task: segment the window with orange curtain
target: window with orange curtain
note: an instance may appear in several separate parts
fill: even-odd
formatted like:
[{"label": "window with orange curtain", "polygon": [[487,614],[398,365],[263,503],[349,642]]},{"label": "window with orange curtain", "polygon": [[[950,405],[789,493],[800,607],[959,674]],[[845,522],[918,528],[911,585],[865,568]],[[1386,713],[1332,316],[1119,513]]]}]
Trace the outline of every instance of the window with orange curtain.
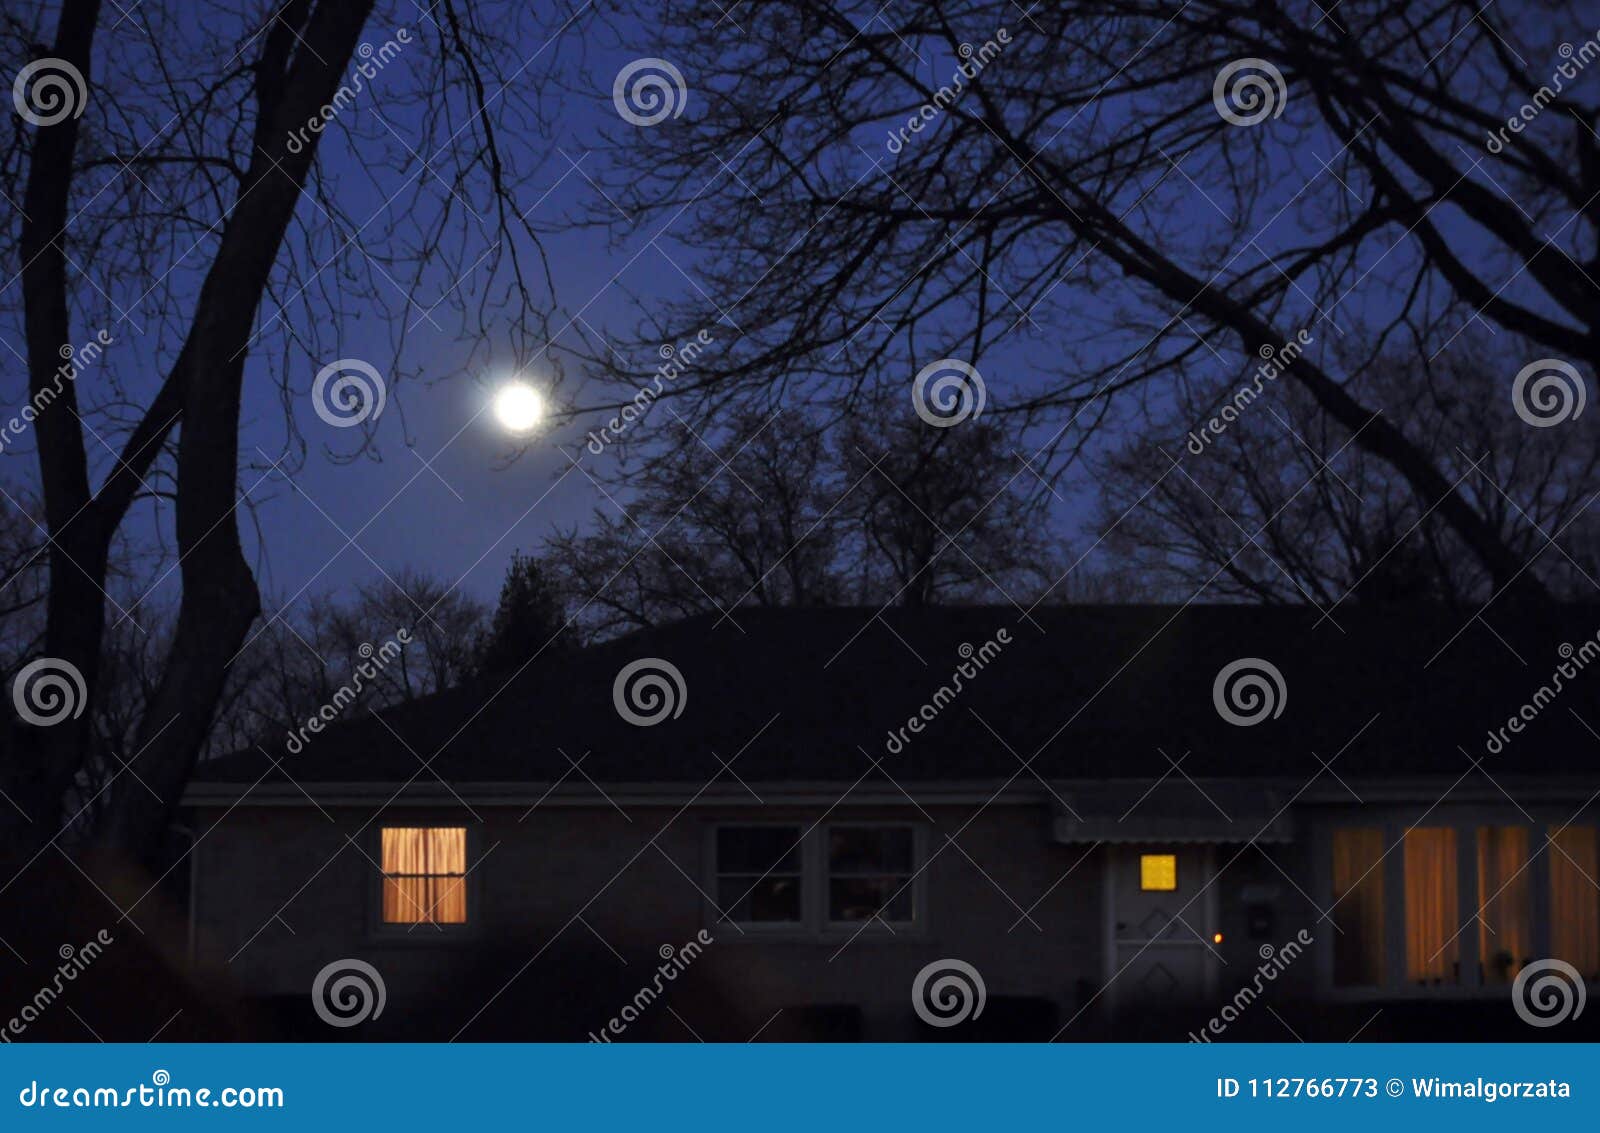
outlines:
[{"label": "window with orange curtain", "polygon": [[1380,986],[1383,982],[1384,933],[1383,926],[1383,832],[1375,828],[1335,829],[1333,836],[1333,862],[1334,986]]},{"label": "window with orange curtain", "polygon": [[1600,887],[1600,831],[1593,827],[1566,826],[1551,830],[1547,856],[1550,867],[1550,910],[1552,955],[1573,965],[1590,980],[1600,980]]},{"label": "window with orange curtain", "polygon": [[1421,985],[1443,985],[1459,983],[1459,943],[1461,930],[1458,882],[1457,834],[1454,828],[1412,828],[1404,835],[1404,861],[1407,980]]},{"label": "window with orange curtain", "polygon": [[1478,892],[1480,908],[1478,928],[1480,967],[1483,984],[1490,985],[1510,983],[1530,957],[1532,931],[1529,838],[1528,828],[1517,826],[1498,827],[1482,826],[1477,829]]},{"label": "window with orange curtain", "polygon": [[381,832],[381,863],[383,875],[382,916],[384,924],[415,924],[460,925],[467,922],[466,883],[466,830],[462,827],[384,827]]}]

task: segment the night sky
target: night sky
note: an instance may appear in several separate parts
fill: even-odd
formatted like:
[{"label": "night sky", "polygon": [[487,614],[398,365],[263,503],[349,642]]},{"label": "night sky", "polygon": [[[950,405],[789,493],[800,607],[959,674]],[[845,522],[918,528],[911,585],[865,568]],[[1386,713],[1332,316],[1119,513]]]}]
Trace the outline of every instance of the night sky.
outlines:
[{"label": "night sky", "polygon": [[[316,359],[361,358],[386,376],[387,402],[364,447],[362,429],[333,429],[314,414],[310,390],[318,367],[287,343],[309,344],[307,295],[295,295],[282,315],[274,298],[263,301],[248,365],[241,442],[242,535],[269,610],[413,568],[453,582],[474,598],[492,600],[513,550],[532,551],[553,529],[582,523],[595,507],[615,507],[563,454],[563,449],[602,480],[615,455],[583,452],[584,433],[604,418],[593,415],[541,430],[520,445],[496,425],[486,406],[497,385],[517,375],[546,390],[561,407],[614,402],[616,393],[587,388],[574,349],[622,343],[646,316],[701,292],[691,211],[617,234],[577,221],[623,218],[604,189],[612,153],[640,128],[620,120],[612,100],[612,80],[653,41],[649,29],[627,24],[570,26],[543,46],[530,45],[531,62],[519,81],[539,78],[548,134],[502,135],[499,143],[538,171],[517,193],[544,242],[556,291],[555,335],[544,353],[519,370],[503,341],[463,341],[461,316],[440,302],[447,287],[472,296],[486,288],[478,272],[435,272],[408,305],[398,280],[378,283],[388,311],[347,303],[335,341],[329,317]],[[332,124],[320,143],[317,173],[356,224],[406,206],[419,187],[423,201],[443,201],[450,188],[401,154],[416,109],[384,94],[407,89],[414,76],[400,72],[434,53],[431,42],[397,58]],[[125,289],[99,278],[73,292],[100,307],[74,312],[74,335],[84,341],[104,319],[117,339],[104,364],[142,407],[181,330],[212,246],[201,242],[192,256],[167,249],[174,316],[160,347],[145,281]],[[170,504],[146,499],[136,504],[121,530],[135,544],[169,549],[114,596],[127,609],[134,594],[156,604],[177,602]],[[140,12],[100,37],[104,86],[149,66],[148,38],[182,39],[194,29],[152,23]],[[89,441],[94,481],[102,480],[132,416],[92,374],[77,384],[95,435]],[[26,400],[19,296],[13,296],[0,335],[0,401],[14,413]],[[19,501],[38,483],[34,447],[26,434],[0,453],[0,486]],[[1002,409],[1013,375],[1004,363],[1026,356],[1003,342],[984,359],[992,409]],[[405,20],[407,5],[375,14],[364,39],[375,44]],[[100,169],[85,178],[105,199],[130,186],[122,172]],[[469,232],[456,253],[466,266],[488,251],[488,240]],[[362,158],[383,144],[406,170],[374,168]],[[164,117],[156,111],[146,129],[118,127],[105,136],[158,136]],[[1068,524],[1081,517],[1088,497],[1065,494],[1060,517]],[[322,224],[318,204],[304,199],[296,221],[313,229]],[[361,244],[381,257],[380,223],[362,234]],[[925,69],[935,78],[949,72],[951,62],[928,55]],[[693,118],[701,97],[690,74],[685,116]],[[53,13],[40,6],[34,18],[45,39]],[[646,354],[637,360],[642,382],[659,360]],[[90,107],[85,147],[97,146]],[[557,365],[564,375],[558,391],[549,386]],[[276,386],[276,373],[287,373],[288,395]],[[394,339],[403,327],[405,349],[397,356]],[[285,433],[286,410],[299,437]],[[674,421],[660,412],[650,428]]]},{"label": "night sky", "polygon": [[[247,375],[239,484],[254,509],[246,514],[243,533],[269,608],[327,590],[343,590],[409,566],[454,581],[476,598],[491,599],[513,549],[534,550],[553,529],[581,523],[594,507],[614,506],[562,454],[563,447],[599,477],[613,456],[591,457],[581,446],[592,417],[538,433],[520,447],[495,425],[485,406],[495,386],[518,373],[505,342],[464,341],[460,317],[439,302],[445,293],[504,289],[503,277],[485,282],[469,269],[459,275],[437,271],[408,303],[398,283],[379,283],[388,311],[346,306],[337,347],[318,345],[315,358],[360,357],[386,375],[388,402],[363,450],[359,430],[330,428],[313,413],[310,392],[317,366],[284,343],[309,331],[307,305],[295,301],[280,319],[274,299],[264,302]],[[592,346],[624,341],[645,314],[700,296],[692,210],[618,234],[574,223],[614,211],[603,189],[613,157],[637,128],[620,120],[610,95],[617,71],[652,46],[651,30],[624,22],[569,26],[543,45],[530,44],[527,70],[513,82],[539,83],[547,131],[500,137],[535,173],[517,192],[543,239],[556,292],[555,335],[520,376],[546,387],[558,363],[566,376],[552,400],[563,406],[594,404],[601,393],[584,387],[580,364],[570,355],[584,333]],[[432,44],[402,55],[335,122],[321,142],[318,171],[356,224],[379,210],[420,171],[373,167],[362,159],[376,140],[404,159],[416,107],[384,95],[408,87],[406,68],[426,62]],[[982,363],[993,411],[1003,413],[1008,395],[1061,361],[1060,322],[1112,324],[1127,295],[1119,285],[1100,295],[1065,286],[1052,299],[1062,305],[986,351]],[[137,406],[147,403],[158,355],[140,296],[109,286],[120,338],[111,362]],[[1291,207],[1299,187],[1318,176],[1323,150],[1314,139],[1296,150],[1297,168],[1278,171],[1285,211],[1260,238],[1265,249],[1292,243],[1313,220]],[[1177,168],[1153,193],[1170,227],[1184,232],[1225,226],[1215,204]],[[0,333],[0,403],[20,407],[25,394],[19,304],[12,301]],[[103,36],[108,65],[135,71],[145,63],[136,35],[183,36],[183,27],[137,27],[141,13]],[[15,495],[33,488],[37,476],[29,437],[0,455],[0,484]],[[170,539],[170,508],[143,501],[123,527],[133,540]],[[1217,334],[1199,363],[1219,380],[1250,363],[1237,344]],[[1054,505],[1060,530],[1070,534],[1085,515],[1091,494],[1080,476]],[[184,288],[194,286],[209,257],[197,254],[170,277],[181,331]],[[376,14],[365,38],[374,42],[416,12],[401,4]],[[1384,278],[1402,257],[1395,256],[1352,302],[1388,303]],[[482,233],[467,233],[456,253],[467,268],[489,249]],[[451,189],[431,171],[421,177],[422,200],[442,201]],[[177,577],[169,556],[154,572],[168,571],[153,594],[175,600]],[[951,61],[928,55],[921,68],[935,81],[948,73]],[[302,200],[297,220],[314,228],[321,222],[315,201]],[[1323,328],[1329,344],[1348,323],[1347,304]],[[91,312],[75,312],[75,334],[86,339],[96,325]],[[97,480],[111,462],[110,450],[91,442]],[[689,73],[686,117],[706,97]],[[271,466],[288,448],[291,483]],[[126,174],[102,169],[93,174],[113,185]],[[285,435],[285,410],[291,414],[300,439]],[[635,359],[641,377],[657,362],[649,356]],[[99,382],[79,382],[81,395],[92,399]],[[289,379],[286,397],[269,366]],[[404,328],[404,352],[397,356],[394,337]]]}]

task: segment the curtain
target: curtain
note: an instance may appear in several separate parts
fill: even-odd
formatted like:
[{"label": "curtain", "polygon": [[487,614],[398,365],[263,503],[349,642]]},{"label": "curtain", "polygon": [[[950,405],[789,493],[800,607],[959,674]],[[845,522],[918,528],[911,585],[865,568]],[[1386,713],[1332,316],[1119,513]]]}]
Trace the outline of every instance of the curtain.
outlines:
[{"label": "curtain", "polygon": [[1334,953],[1334,981],[1336,986],[1380,986],[1383,982],[1384,933],[1383,922],[1383,832],[1379,829],[1337,829],[1333,835]]},{"label": "curtain", "polygon": [[382,829],[381,860],[384,877],[382,913],[384,923],[464,924],[466,920],[466,830],[462,827],[434,828],[407,828],[387,827]]},{"label": "curtain", "polygon": [[1552,830],[1547,855],[1550,865],[1550,900],[1552,956],[1573,964],[1590,980],[1600,979],[1600,891],[1595,888],[1600,879],[1600,833],[1594,827],[1569,826]]},{"label": "curtain", "polygon": [[1404,876],[1405,882],[1407,979],[1418,983],[1458,983],[1459,929],[1457,836],[1454,828],[1413,828],[1404,835]]},{"label": "curtain", "polygon": [[1524,827],[1484,827],[1477,829],[1478,882],[1481,911],[1478,928],[1480,967],[1485,984],[1509,984],[1531,956],[1531,909],[1528,829]]}]

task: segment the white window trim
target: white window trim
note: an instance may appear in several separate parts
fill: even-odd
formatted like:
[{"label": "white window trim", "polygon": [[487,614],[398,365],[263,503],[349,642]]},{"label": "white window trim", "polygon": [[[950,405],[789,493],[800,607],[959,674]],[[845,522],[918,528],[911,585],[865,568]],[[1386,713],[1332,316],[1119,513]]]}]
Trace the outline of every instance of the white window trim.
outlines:
[{"label": "white window trim", "polygon": [[[703,842],[704,918],[708,930],[735,930],[721,939],[847,939],[862,935],[876,938],[921,937],[928,932],[928,892],[926,882],[927,828],[925,823],[902,819],[864,820],[819,823],[802,820],[754,820],[720,819],[706,823]],[[875,828],[880,827],[909,828],[913,833],[913,850],[911,890],[913,920],[908,922],[891,921],[887,926],[880,920],[835,922],[828,919],[830,872],[827,858],[829,831],[835,828]],[[751,922],[726,919],[717,906],[718,883],[717,836],[722,828],[781,827],[798,830],[800,837],[801,920],[784,922]]]},{"label": "white window trim", "polygon": [[[773,820],[752,820],[748,821],[718,821],[707,826],[704,839],[705,883],[707,913],[706,926],[711,932],[734,930],[734,935],[789,936],[806,934],[809,921],[809,905],[813,897],[814,883],[808,864],[810,833],[803,821]],[[717,857],[718,832],[723,829],[745,829],[749,828],[781,828],[794,830],[799,836],[799,866],[801,919],[794,921],[738,921],[724,916],[718,906],[720,891],[720,872]]]},{"label": "white window trim", "polygon": [[[850,934],[858,931],[888,933],[915,932],[926,922],[926,890],[924,885],[926,856],[925,828],[917,822],[892,820],[874,821],[853,820],[823,824],[819,838],[820,908],[822,929],[829,934]],[[832,881],[834,876],[828,857],[829,832],[835,829],[865,829],[905,829],[912,833],[912,845],[909,881],[912,916],[908,921],[889,921],[882,917],[864,921],[832,921],[830,914]]]}]

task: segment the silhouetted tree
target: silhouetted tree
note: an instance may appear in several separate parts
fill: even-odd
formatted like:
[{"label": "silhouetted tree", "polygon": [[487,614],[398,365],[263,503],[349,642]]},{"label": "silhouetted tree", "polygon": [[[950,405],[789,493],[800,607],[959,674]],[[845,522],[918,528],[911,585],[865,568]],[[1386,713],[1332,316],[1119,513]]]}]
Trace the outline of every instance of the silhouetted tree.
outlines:
[{"label": "silhouetted tree", "polygon": [[[1271,603],[1313,603],[1325,609],[1346,601],[1485,600],[1496,584],[1479,559],[1465,552],[1455,530],[1424,506],[1391,466],[1350,443],[1348,434],[1301,389],[1281,384],[1242,408],[1231,421],[1219,418],[1243,378],[1234,372],[1207,383],[1180,383],[1174,402],[1149,413],[1133,438],[1094,463],[1101,496],[1089,529],[1120,573],[1144,579],[1152,595],[1183,602],[1203,588],[1216,596]],[[1501,541],[1537,570],[1558,597],[1588,597],[1600,572],[1595,553],[1600,518],[1589,506],[1600,487],[1600,451],[1577,430],[1527,428],[1505,395],[1506,350],[1483,334],[1469,334],[1462,350],[1428,361],[1391,349],[1362,375],[1366,397],[1426,435],[1457,472],[1457,489],[1492,523]],[[1206,423],[1220,420],[1224,431],[1214,436]]]},{"label": "silhouetted tree", "polygon": [[[1001,342],[1038,377],[991,408],[1046,428],[1037,460],[1069,460],[1127,391],[1160,399],[1180,372],[1210,366],[1223,346],[1251,355],[1309,329],[1318,343],[1285,371],[1357,448],[1382,462],[1482,565],[1496,589],[1542,599],[1545,586],[1480,504],[1459,490],[1450,455],[1413,423],[1373,403],[1359,384],[1365,360],[1328,347],[1363,322],[1374,353],[1391,343],[1432,358],[1480,319],[1515,337],[1520,363],[1548,357],[1600,369],[1600,151],[1597,103],[1586,80],[1548,91],[1564,42],[1592,30],[1591,14],[1578,0],[1550,0],[1477,11],[1452,0],[1347,0],[1335,10],[1314,0],[1223,0],[1179,7],[1161,0],[1070,0],[1062,3],[824,0],[754,6],[709,28],[697,2],[611,0],[647,18],[650,54],[670,58],[701,95],[694,112],[616,147],[616,225],[648,227],[686,208],[705,264],[694,294],[640,328],[639,341],[674,340],[706,324],[737,325],[737,339],[703,359],[685,401],[717,413],[733,397],[766,398],[775,384],[832,400],[873,387],[902,390],[927,361],[951,355],[985,368]],[[1543,89],[1533,121],[1509,133],[1506,119]]]},{"label": "silhouetted tree", "polygon": [[478,648],[476,662],[477,672],[492,677],[504,677],[515,674],[540,657],[557,657],[577,646],[577,632],[566,616],[562,601],[539,560],[518,550],[512,555],[491,623]]},{"label": "silhouetted tree", "polygon": [[909,412],[894,412],[886,406],[883,411],[853,418],[840,445],[842,479],[859,486],[841,502],[857,560],[872,582],[868,593],[903,606],[923,606],[964,598],[993,602],[1026,600],[1051,581],[1052,549],[1046,530],[1048,514],[1032,474],[1019,463],[1002,428],[973,419],[954,427],[934,427]]},{"label": "silhouetted tree", "polygon": [[728,424],[701,432],[679,423],[665,430],[641,458],[622,466],[603,484],[609,503],[597,509],[587,531],[565,532],[547,541],[546,556],[578,618],[599,635],[662,624],[706,611],[729,611],[741,606],[799,606],[850,603],[923,605],[964,601],[1007,601],[1034,594],[1050,571],[1052,550],[1040,508],[1029,497],[1038,484],[1017,462],[998,429],[975,419],[945,430],[923,424],[906,403],[862,411],[833,425],[799,411],[735,414]]},{"label": "silhouetted tree", "polygon": [[[231,667],[261,606],[257,588],[238,529],[241,403],[245,375],[281,386],[289,446],[271,465],[283,472],[304,450],[290,407],[335,358],[341,331],[364,311],[390,327],[398,355],[418,292],[437,291],[473,342],[501,341],[525,357],[550,340],[548,278],[526,205],[516,199],[540,155],[496,144],[507,124],[525,139],[539,118],[540,75],[528,70],[527,43],[546,35],[525,5],[449,0],[372,26],[372,0],[293,0],[280,4],[146,3],[105,12],[98,0],[65,0],[0,21],[0,72],[19,79],[18,103],[33,110],[15,119],[0,177],[9,207],[0,234],[0,255],[21,284],[0,294],[0,316],[21,327],[50,579],[40,653],[82,679],[92,700],[103,683],[107,577],[112,544],[136,499],[170,500],[181,603],[134,740],[142,790],[125,793],[101,831],[105,842],[138,855],[157,843],[215,718]],[[7,721],[0,787],[13,802],[0,817],[0,850],[28,855],[55,835],[65,796],[89,753],[92,716],[83,714],[44,728]],[[327,145],[349,149],[349,163],[386,198],[374,213],[372,187],[318,172],[318,151]],[[109,337],[104,354],[64,379],[64,359]],[[491,284],[502,300],[485,306],[467,295]],[[21,71],[33,61],[38,86],[24,91]],[[353,411],[336,389],[326,409]]]},{"label": "silhouetted tree", "polygon": [[404,629],[411,640],[363,682],[354,699],[340,709],[341,716],[377,711],[461,685],[475,672],[476,653],[490,618],[486,606],[441,580],[417,570],[401,569],[391,577],[362,585],[350,596],[328,591],[274,610],[257,626],[231,675],[207,749],[208,754],[225,755],[260,744],[274,755],[282,755],[282,736],[330,702],[359,665]]}]

